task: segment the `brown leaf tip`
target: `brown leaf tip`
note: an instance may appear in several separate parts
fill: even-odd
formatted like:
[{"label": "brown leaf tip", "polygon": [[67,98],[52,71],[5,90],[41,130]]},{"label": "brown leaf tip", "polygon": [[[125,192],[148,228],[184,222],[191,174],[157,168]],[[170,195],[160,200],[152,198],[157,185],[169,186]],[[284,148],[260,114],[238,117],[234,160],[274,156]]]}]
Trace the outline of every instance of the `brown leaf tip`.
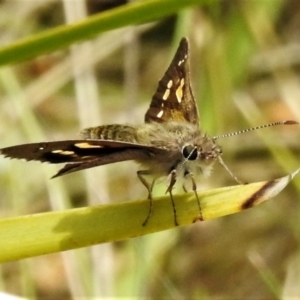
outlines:
[{"label": "brown leaf tip", "polygon": [[247,199],[243,203],[241,206],[241,210],[244,210],[252,207],[256,205],[260,200],[267,190],[273,187],[276,183],[276,181],[269,181],[257,191],[253,194]]}]

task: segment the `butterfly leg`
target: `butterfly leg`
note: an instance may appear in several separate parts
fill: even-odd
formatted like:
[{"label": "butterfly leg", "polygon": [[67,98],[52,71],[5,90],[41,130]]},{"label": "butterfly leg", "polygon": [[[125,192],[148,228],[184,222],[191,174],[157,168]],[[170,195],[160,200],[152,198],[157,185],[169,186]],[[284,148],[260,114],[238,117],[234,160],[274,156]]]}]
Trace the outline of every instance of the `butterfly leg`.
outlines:
[{"label": "butterfly leg", "polygon": [[174,223],[177,227],[179,225],[177,219],[177,213],[175,203],[173,197],[172,190],[176,182],[177,173],[175,169],[171,171],[169,175],[170,179],[170,183],[166,191],[166,193],[169,193],[172,204],[174,217]]},{"label": "butterfly leg", "polygon": [[[192,190],[194,191],[195,197],[196,197],[199,211],[199,218],[202,222],[204,220],[203,217],[202,211],[199,198],[197,192],[197,186],[192,173],[189,173],[185,175],[186,179],[188,176],[191,180],[192,184]],[[186,188],[183,186],[184,191],[186,192]]]},{"label": "butterfly leg", "polygon": [[155,179],[153,179],[151,185],[147,182],[143,176],[147,175],[151,175],[151,173],[147,170],[139,170],[141,171],[137,171],[137,175],[142,184],[147,188],[148,192],[148,197],[149,203],[150,205],[148,214],[145,220],[142,225],[145,226],[148,222],[149,219],[152,214],[153,209],[152,192],[155,181]]}]

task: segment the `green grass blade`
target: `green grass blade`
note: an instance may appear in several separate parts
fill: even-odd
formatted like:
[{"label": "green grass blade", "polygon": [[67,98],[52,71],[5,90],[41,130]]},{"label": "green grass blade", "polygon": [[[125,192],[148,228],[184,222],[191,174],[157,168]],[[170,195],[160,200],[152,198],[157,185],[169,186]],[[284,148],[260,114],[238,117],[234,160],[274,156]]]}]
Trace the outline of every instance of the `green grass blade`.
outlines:
[{"label": "green grass blade", "polygon": [[[154,212],[145,228],[142,224],[147,214],[149,205],[147,201],[131,201],[120,203],[38,214],[0,220],[0,262],[13,260],[83,247],[101,243],[111,242],[130,238],[164,230],[174,228],[173,215],[169,196],[154,199]],[[292,174],[276,180],[222,188],[199,193],[203,215],[205,220],[219,217],[238,212],[259,204],[278,194],[292,179],[300,171],[298,170]],[[199,219],[199,213],[194,193],[175,196],[179,224],[183,226],[192,224]]]},{"label": "green grass blade", "polygon": [[130,25],[136,24],[140,24],[158,19],[175,13],[189,6],[204,4],[208,4],[214,2],[215,0],[149,0],[147,1],[140,1],[94,15],[83,21],[75,24],[61,26],[16,42],[0,49],[0,65],[10,64],[33,58],[43,54],[49,53],[66,47],[74,43],[92,38],[103,32]]}]

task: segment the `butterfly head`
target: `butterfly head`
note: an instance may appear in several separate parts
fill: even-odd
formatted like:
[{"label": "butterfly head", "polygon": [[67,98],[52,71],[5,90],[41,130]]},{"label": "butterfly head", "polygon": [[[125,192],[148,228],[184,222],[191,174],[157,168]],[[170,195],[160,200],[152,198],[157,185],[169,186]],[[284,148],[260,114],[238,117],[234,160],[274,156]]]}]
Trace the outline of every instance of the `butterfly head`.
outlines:
[{"label": "butterfly head", "polygon": [[182,163],[178,169],[182,169],[184,174],[188,174],[193,173],[195,176],[200,175],[208,176],[211,173],[212,167],[214,163],[222,153],[221,148],[217,145],[215,143],[213,139],[206,137],[202,137],[200,142],[196,140],[186,144],[181,148],[181,152],[183,159]]},{"label": "butterfly head", "polygon": [[214,140],[206,137],[203,137],[205,138],[201,140],[201,143],[192,143],[186,144],[182,147],[181,152],[185,160],[190,161],[198,160],[203,161],[208,161],[206,162],[217,160],[218,156],[222,154],[222,150],[219,146],[215,144]]}]

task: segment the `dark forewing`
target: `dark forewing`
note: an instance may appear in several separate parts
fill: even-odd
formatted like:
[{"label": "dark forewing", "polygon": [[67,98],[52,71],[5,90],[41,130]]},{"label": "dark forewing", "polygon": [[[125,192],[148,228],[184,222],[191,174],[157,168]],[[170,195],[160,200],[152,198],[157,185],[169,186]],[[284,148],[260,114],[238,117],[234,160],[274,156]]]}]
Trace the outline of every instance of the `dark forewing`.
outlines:
[{"label": "dark forewing", "polygon": [[42,161],[40,162],[59,163],[69,163],[53,177],[56,177],[77,171],[97,166],[123,161],[140,159],[163,151],[163,150],[148,146],[124,142],[105,140],[67,140],[65,141],[61,141],[27,144],[19,145],[0,149],[0,153],[6,157],[20,159]]},{"label": "dark forewing", "polygon": [[24,159],[28,161],[33,160],[44,162],[54,163],[75,162],[82,161],[94,156],[101,157],[111,153],[119,151],[126,148],[133,148],[137,146],[135,144],[104,140],[67,140],[61,141],[48,142],[25,144],[0,149],[0,153],[6,157],[20,159]]},{"label": "dark forewing", "polygon": [[197,106],[192,91],[191,86],[189,64],[189,47],[187,38],[183,38],[180,43],[176,53],[167,71],[159,82],[158,87],[153,97],[149,108],[145,116],[145,123],[156,122],[182,121],[199,125],[199,118]]}]

